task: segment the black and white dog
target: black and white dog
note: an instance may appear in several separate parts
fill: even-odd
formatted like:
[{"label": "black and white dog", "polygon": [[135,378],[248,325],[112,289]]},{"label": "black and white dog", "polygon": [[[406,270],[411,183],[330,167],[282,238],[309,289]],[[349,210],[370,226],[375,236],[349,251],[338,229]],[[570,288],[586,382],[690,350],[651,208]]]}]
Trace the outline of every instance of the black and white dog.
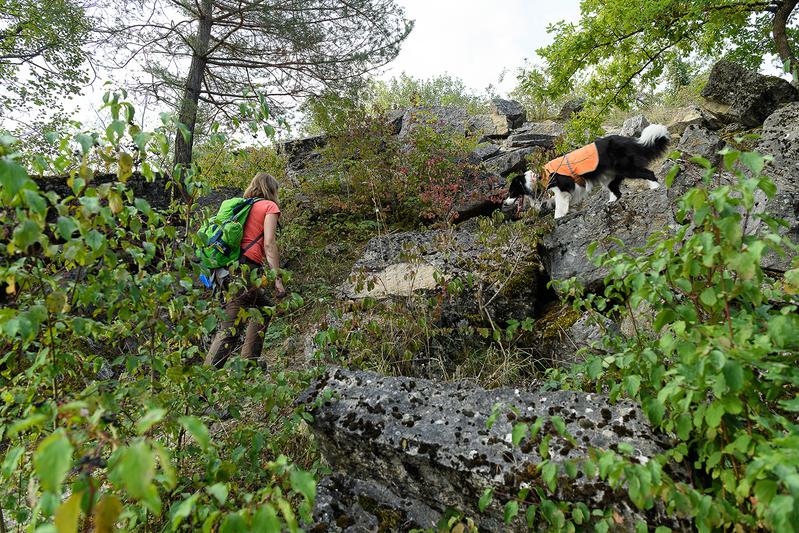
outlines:
[{"label": "black and white dog", "polygon": [[[546,164],[540,177],[531,170],[513,179],[503,206],[503,211],[513,210],[519,212],[522,208],[526,197],[535,198],[537,182],[541,180],[544,190],[552,189],[554,193],[555,219],[560,218],[568,213],[570,205],[577,204],[598,184],[609,190],[609,203],[617,200],[621,196],[620,185],[623,178],[648,180],[650,189],[659,188],[655,173],[647,167],[651,162],[664,154],[670,141],[670,135],[665,126],[655,124],[645,128],[639,138],[611,135],[599,138],[593,143],[553,160]],[[546,204],[551,207],[551,199]]]}]

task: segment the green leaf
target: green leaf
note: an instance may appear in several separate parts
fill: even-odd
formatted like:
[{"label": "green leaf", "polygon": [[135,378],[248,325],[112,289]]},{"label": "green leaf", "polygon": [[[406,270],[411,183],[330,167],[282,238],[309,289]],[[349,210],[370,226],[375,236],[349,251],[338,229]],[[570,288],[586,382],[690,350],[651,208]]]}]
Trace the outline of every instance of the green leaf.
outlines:
[{"label": "green leaf", "polygon": [[310,502],[314,501],[316,494],[316,483],[313,475],[305,470],[295,469],[290,472],[290,482],[293,490],[303,495],[304,498]]},{"label": "green leaf", "polygon": [[665,184],[666,188],[671,188],[674,180],[680,171],[680,166],[674,163],[667,173],[665,177]]},{"label": "green leaf", "polygon": [[127,490],[131,497],[138,499],[143,499],[148,496],[148,491],[155,473],[155,462],[152,452],[145,442],[140,441],[121,450],[119,460],[114,471],[115,476]]},{"label": "green leaf", "polygon": [[8,479],[13,475],[17,468],[20,460],[25,450],[24,446],[16,446],[6,451],[0,470],[0,474],[3,479]]},{"label": "green leaf", "polygon": [[510,500],[505,504],[504,509],[504,524],[510,524],[513,519],[518,515],[519,509],[519,504],[514,500]]},{"label": "green leaf", "polygon": [[700,297],[700,301],[704,304],[708,306],[714,306],[717,301],[716,292],[714,288],[708,287],[701,292]]},{"label": "green leaf", "polygon": [[237,513],[227,514],[220,527],[219,533],[248,533],[249,529],[243,517]]},{"label": "green leaf", "polygon": [[529,426],[525,423],[518,423],[513,426],[511,438],[513,446],[518,446],[522,439],[528,434],[529,430]]},{"label": "green leaf", "polygon": [[758,175],[761,173],[765,165],[767,159],[763,156],[757,153],[753,152],[743,152],[740,156],[740,161],[747,167],[752,170],[753,174]]},{"label": "green leaf", "polygon": [[83,155],[87,154],[91,149],[95,141],[93,137],[89,135],[83,134],[76,134],[74,138],[80,145]]},{"label": "green leaf", "polygon": [[775,481],[767,479],[757,481],[754,487],[754,494],[758,501],[759,505],[768,506],[769,504],[776,494],[778,487]]},{"label": "green leaf", "polygon": [[73,447],[63,430],[58,430],[42,441],[33,455],[33,462],[36,473],[40,480],[43,489],[52,492],[58,492],[63,481],[72,466]]},{"label": "green leaf", "polygon": [[2,186],[3,197],[9,200],[27,185],[32,182],[24,168],[16,163],[5,159],[0,159],[0,186]]},{"label": "green leaf", "polygon": [[736,361],[728,360],[723,369],[725,380],[730,390],[735,393],[743,390],[744,384],[744,371],[742,365]]},{"label": "green leaf", "polygon": [[623,383],[624,388],[627,393],[631,398],[635,398],[640,388],[641,382],[641,376],[632,374],[634,375],[629,375],[624,378]]},{"label": "green leaf", "polygon": [[141,419],[136,422],[136,430],[139,435],[146,433],[152,426],[161,421],[166,413],[166,410],[161,408],[150,409]]},{"label": "green leaf", "polygon": [[478,509],[482,514],[491,502],[493,497],[493,488],[489,488],[485,488],[481,496],[478,501]]},{"label": "green leaf", "polygon": [[176,507],[171,520],[173,530],[176,530],[182,521],[186,518],[190,516],[200,495],[199,493],[196,493],[185,499]]},{"label": "green leaf", "polygon": [[77,229],[77,225],[72,217],[59,216],[57,220],[56,225],[59,234],[63,239],[67,240],[71,239],[73,235]]},{"label": "green leaf", "polygon": [[193,436],[203,450],[207,450],[210,444],[210,439],[208,429],[197,417],[191,416],[186,416],[179,418],[178,422]]},{"label": "green leaf", "polygon": [[281,533],[281,523],[275,509],[271,504],[267,503],[259,508],[257,512],[253,518],[252,531],[256,531],[264,533]]},{"label": "green leaf", "polygon": [[218,483],[205,488],[208,493],[215,497],[221,507],[226,502],[228,495],[228,489],[225,483]]},{"label": "green leaf", "polygon": [[15,228],[13,235],[14,244],[21,250],[26,250],[31,245],[37,242],[41,234],[41,228],[36,222],[30,219],[24,219],[22,223]]},{"label": "green leaf", "polygon": [[54,525],[59,533],[77,533],[78,527],[78,522],[80,515],[80,505],[83,494],[78,492],[73,494],[57,508],[54,518]]},{"label": "green leaf", "polygon": [[706,410],[705,415],[705,419],[709,427],[714,428],[718,427],[725,412],[724,407],[722,403],[718,401],[714,401],[714,402],[710,404]]}]

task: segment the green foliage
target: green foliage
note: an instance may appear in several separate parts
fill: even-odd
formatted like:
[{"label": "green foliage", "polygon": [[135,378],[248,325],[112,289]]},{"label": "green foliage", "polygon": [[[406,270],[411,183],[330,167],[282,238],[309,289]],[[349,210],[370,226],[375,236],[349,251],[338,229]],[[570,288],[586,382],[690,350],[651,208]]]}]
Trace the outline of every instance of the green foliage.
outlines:
[{"label": "green foliage", "polygon": [[417,79],[403,72],[387,81],[377,80],[372,82],[371,90],[370,103],[378,109],[387,110],[424,106],[449,106],[462,107],[472,114],[483,113],[487,111],[491,95],[489,87],[486,94],[482,95],[475,94],[467,88],[461,79],[444,74],[425,79]]},{"label": "green foliage", "polygon": [[420,111],[410,133],[402,140],[398,139],[385,119],[350,100],[335,99],[312,105],[318,123],[326,128],[329,143],[320,150],[320,159],[312,162],[304,172],[306,189],[325,204],[325,209],[373,219],[379,224],[417,226],[421,220],[449,222],[455,217],[455,200],[465,196],[464,183],[477,175],[478,168],[467,156],[476,146],[477,138],[447,131],[437,124],[438,117]]},{"label": "green foliage", "polygon": [[[577,297],[577,306],[630,317],[639,333],[631,338],[607,337],[614,349],[606,355],[591,357],[568,373],[567,382],[587,390],[608,391],[612,398],[628,396],[640,402],[650,422],[677,439],[672,449],[646,465],[691,459],[695,473],[692,486],[673,481],[661,471],[646,473],[644,466],[608,458],[606,472],[619,471],[631,500],[642,509],[658,498],[677,514],[691,518],[699,531],[736,528],[794,532],[799,522],[799,457],[799,430],[795,415],[799,381],[799,356],[798,269],[789,270],[782,279],[768,279],[760,265],[766,253],[796,253],[796,246],[776,233],[782,222],[756,209],[756,200],[775,194],[774,183],[761,175],[767,158],[754,153],[729,151],[724,154],[724,167],[737,176],[734,184],[711,187],[716,170],[707,161],[697,160],[707,168],[704,185],[689,190],[678,203],[677,218],[680,224],[676,231],[656,235],[634,255],[612,251],[595,255],[593,260],[610,272],[603,295],[585,295],[574,281],[564,283],[560,289]],[[634,309],[648,308],[649,324]],[[561,381],[566,376],[557,370],[552,376]]]},{"label": "green foliage", "polygon": [[237,142],[221,135],[213,136],[206,142],[195,149],[195,162],[200,170],[204,183],[213,188],[223,187],[246,188],[253,176],[259,172],[266,172],[272,175],[281,183],[285,183],[286,177],[286,165],[285,156],[279,153],[275,146],[239,146]]},{"label": "green foliage", "polygon": [[[553,43],[537,51],[546,63],[546,92],[551,97],[572,93],[577,82],[588,76],[584,89],[593,104],[585,113],[592,117],[604,115],[611,106],[627,107],[634,101],[641,90],[654,87],[666,77],[675,79],[675,67],[684,57],[715,58],[726,53],[730,59],[758,69],[766,54],[776,54],[776,46],[771,34],[774,11],[767,2],[740,2],[733,0],[705,0],[688,3],[676,0],[654,2],[643,0],[582,0],[580,21],[572,23],[561,21],[551,26],[549,31],[553,34]],[[789,25],[789,46],[795,46],[795,36],[791,37]],[[535,82],[532,72],[529,83]]]},{"label": "green foliage", "polygon": [[87,81],[86,71],[82,68],[85,58],[82,48],[86,41],[91,26],[81,3],[69,0],[0,0],[0,78],[3,82],[4,90],[0,98],[0,107],[6,111],[13,110],[12,119],[21,119],[21,110],[34,106],[58,107],[65,96],[77,93],[83,83]]},{"label": "green foliage", "polygon": [[[154,179],[153,160],[169,152],[168,136],[162,132],[144,132],[128,124],[134,108],[117,94],[105,98],[113,120],[103,133],[83,133],[54,141],[58,156],[41,164],[68,170],[70,195],[43,193],[18,162],[19,157],[5,137],[0,144],[0,233],[5,244],[0,250],[0,275],[3,307],[0,312],[0,449],[4,450],[0,472],[0,508],[5,518],[32,530],[74,531],[92,526],[98,531],[154,529],[297,531],[300,518],[308,518],[315,492],[314,475],[294,463],[313,469],[315,450],[299,430],[307,414],[291,405],[298,390],[306,386],[313,372],[262,372],[249,363],[235,358],[222,370],[201,366],[205,343],[222,313],[215,299],[195,281],[202,269],[195,263],[191,228],[197,227],[196,214],[182,206],[161,213],[133,194],[125,182],[134,170]],[[92,162],[100,160],[118,170],[118,182],[94,186]],[[250,311],[256,315],[278,313],[296,306],[295,298],[279,307]],[[189,172],[181,185],[186,192],[200,190]],[[243,279],[231,283],[231,291],[242,287]]]}]

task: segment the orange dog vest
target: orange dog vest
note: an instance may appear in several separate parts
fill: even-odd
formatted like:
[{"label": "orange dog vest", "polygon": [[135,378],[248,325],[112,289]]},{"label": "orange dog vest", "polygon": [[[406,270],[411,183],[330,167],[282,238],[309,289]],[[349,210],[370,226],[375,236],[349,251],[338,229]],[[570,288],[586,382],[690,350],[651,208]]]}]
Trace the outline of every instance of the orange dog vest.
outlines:
[{"label": "orange dog vest", "polygon": [[595,143],[591,143],[547,163],[543,169],[543,179],[545,188],[548,184],[551,174],[558,174],[571,177],[577,185],[585,186],[585,180],[582,175],[596,170],[599,164],[599,154]]}]

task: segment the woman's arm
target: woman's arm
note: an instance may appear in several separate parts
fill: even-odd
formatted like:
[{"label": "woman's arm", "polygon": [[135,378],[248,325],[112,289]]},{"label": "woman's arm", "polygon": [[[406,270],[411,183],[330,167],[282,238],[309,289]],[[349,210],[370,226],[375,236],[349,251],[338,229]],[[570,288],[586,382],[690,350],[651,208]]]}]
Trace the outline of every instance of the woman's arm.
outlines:
[{"label": "woman's arm", "polygon": [[276,240],[276,231],[279,214],[271,213],[264,216],[264,252],[268,265],[274,270],[277,275],[275,286],[279,296],[285,295],[285,289],[279,274],[280,264],[280,258],[279,251]]}]

